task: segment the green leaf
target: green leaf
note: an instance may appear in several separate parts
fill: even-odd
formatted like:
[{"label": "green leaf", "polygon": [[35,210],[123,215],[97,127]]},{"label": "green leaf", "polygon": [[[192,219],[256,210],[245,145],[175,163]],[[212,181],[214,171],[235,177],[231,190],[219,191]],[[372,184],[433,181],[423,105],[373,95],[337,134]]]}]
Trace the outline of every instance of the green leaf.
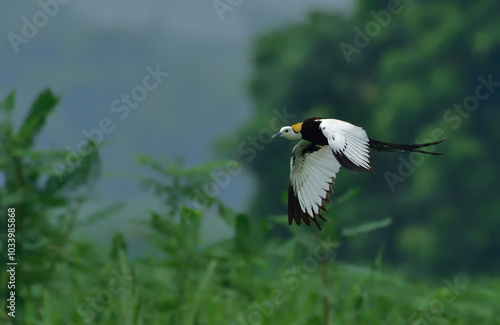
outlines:
[{"label": "green leaf", "polygon": [[370,232],[377,229],[384,228],[388,226],[392,223],[392,218],[386,218],[379,221],[370,222],[354,227],[348,228],[344,228],[342,231],[342,236],[350,237],[358,235],[364,233]]},{"label": "green leaf", "polygon": [[224,205],[223,203],[219,201],[218,204],[218,210],[220,218],[229,226],[232,227],[235,225],[235,212],[229,207]]},{"label": "green leaf", "polygon": [[34,139],[45,124],[48,115],[52,112],[59,100],[50,90],[46,90],[38,95],[19,130],[16,136],[16,139],[21,146],[26,147],[32,145]]},{"label": "green leaf", "polygon": [[76,189],[77,188],[84,185],[92,185],[92,181],[94,181],[97,176],[100,164],[100,160],[98,150],[97,151],[98,146],[94,143],[90,141],[89,143],[90,149],[87,149],[91,152],[85,156],[78,156],[80,163],[74,168],[62,163],[55,161],[51,162],[53,164],[57,163],[63,167],[58,168],[54,167],[57,165],[52,165],[53,173],[51,173],[49,178],[46,183],[45,188],[48,191],[53,193],[64,190]]},{"label": "green leaf", "polygon": [[0,133],[2,144],[3,145],[7,144],[10,140],[12,132],[12,124],[11,113],[15,106],[15,95],[16,93],[14,89],[7,97],[4,102],[0,102]]},{"label": "green leaf", "polygon": [[239,214],[236,219],[236,232],[235,239],[237,252],[238,251],[246,252],[250,250],[251,246],[251,232],[249,218],[245,215]]},{"label": "green leaf", "polygon": [[194,230],[198,231],[201,225],[202,218],[203,214],[202,211],[190,207],[184,206],[182,206],[180,210],[180,224],[183,229],[189,229],[189,230],[194,232]]},{"label": "green leaf", "polygon": [[346,202],[359,195],[360,191],[360,188],[351,188],[346,193],[339,197],[335,199],[334,203],[337,204],[342,204]]},{"label": "green leaf", "polygon": [[200,217],[203,215],[202,211],[186,206],[182,206],[181,209],[181,217],[186,218]]},{"label": "green leaf", "polygon": [[6,113],[8,115],[12,112],[15,106],[15,99],[16,91],[14,90],[12,91],[11,91],[5,100],[6,101],[1,102],[0,105],[0,111],[2,111]]},{"label": "green leaf", "polygon": [[120,202],[105,207],[89,215],[83,220],[79,222],[78,223],[79,226],[86,226],[91,225],[110,216],[111,215],[116,214],[123,208],[125,204],[121,202]]},{"label": "green leaf", "polygon": [[112,247],[110,255],[111,258],[118,258],[119,256],[119,251],[126,252],[127,247],[125,238],[124,238],[123,234],[119,233],[115,233],[112,240]]}]

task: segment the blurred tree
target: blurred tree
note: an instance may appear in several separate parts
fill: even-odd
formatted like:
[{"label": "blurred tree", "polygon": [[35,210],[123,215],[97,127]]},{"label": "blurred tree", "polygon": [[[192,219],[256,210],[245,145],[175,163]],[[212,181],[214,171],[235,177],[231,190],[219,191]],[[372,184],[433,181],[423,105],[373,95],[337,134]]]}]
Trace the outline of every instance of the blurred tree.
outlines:
[{"label": "blurred tree", "polygon": [[[89,197],[81,188],[91,184],[99,164],[97,149],[93,143],[78,165],[61,174],[61,168],[53,168],[53,161],[64,161],[71,152],[52,150],[39,151],[33,149],[34,141],[57,102],[57,98],[48,90],[38,96],[18,132],[13,132],[11,113],[15,105],[13,92],[1,103],[0,210],[15,209],[16,229],[16,306],[16,318],[7,316],[6,299],[0,301],[0,324],[119,324],[130,325],[170,323],[175,324],[327,324],[338,323],[373,324],[397,324],[432,319],[439,323],[466,324],[497,324],[500,297],[497,280],[467,282],[461,277],[454,277],[441,282],[436,289],[409,282],[395,273],[386,271],[381,263],[382,249],[368,268],[334,262],[340,237],[360,239],[380,231],[391,224],[391,219],[387,218],[337,230],[337,222],[328,222],[323,231],[294,227],[287,242],[267,235],[275,228],[287,222],[285,218],[278,217],[257,222],[245,214],[238,214],[205,189],[220,184],[215,176],[224,168],[238,168],[234,162],[214,162],[185,169],[182,161],[163,158],[155,160],[145,155],[137,156],[138,165],[154,171],[154,175],[141,179],[141,184],[161,202],[158,208],[149,210],[148,230],[143,243],[144,255],[134,260],[127,259],[127,240],[122,234],[114,234],[110,254],[96,254],[101,249],[92,232],[88,241],[75,241],[70,238],[81,204]],[[204,245],[201,228],[205,212],[214,207],[235,236]],[[336,208],[353,207],[359,191],[350,190],[332,200]],[[123,220],[118,204],[97,211],[83,221],[88,224],[115,212],[117,220]],[[416,228],[402,244],[412,249],[413,238],[420,240],[427,229]],[[435,248],[430,238],[419,252],[423,257]],[[7,286],[8,273],[0,273],[1,296]],[[5,247],[8,236],[1,234],[1,247]],[[436,312],[435,302],[447,305]],[[3,213],[0,222],[8,223]]]},{"label": "blurred tree", "polygon": [[[7,209],[15,209],[15,259],[9,261],[18,263],[16,270],[16,320],[20,323],[28,323],[27,319],[36,319],[39,315],[39,309],[32,306],[41,306],[45,289],[51,291],[56,268],[72,263],[72,258],[68,257],[66,247],[75,225],[80,207],[85,200],[76,190],[92,184],[99,162],[96,146],[92,143],[87,144],[87,155],[81,156],[75,165],[66,169],[54,168],[54,163],[67,161],[68,156],[75,153],[57,150],[34,150],[35,139],[43,128],[47,119],[56,106],[58,99],[51,91],[45,90],[38,95],[19,129],[15,132],[12,119],[12,113],[15,107],[15,91],[11,92],[4,101],[0,103],[0,212],[0,224],[7,225]],[[0,277],[2,297],[5,298],[9,273],[3,271]],[[28,300],[31,304],[30,316],[26,315],[25,305]],[[1,236],[1,245],[6,249],[8,236]],[[7,254],[1,254],[2,265],[6,265]]]},{"label": "blurred tree", "polygon": [[500,3],[488,0],[474,2],[436,1],[404,2],[359,0],[353,15],[347,18],[336,14],[312,13],[307,22],[295,24],[257,39],[253,53],[254,74],[250,83],[250,92],[255,102],[255,117],[241,128],[235,140],[224,140],[220,146],[239,156],[256,178],[257,190],[251,205],[251,212],[257,215],[287,212],[281,196],[287,187],[288,159],[293,143],[264,141],[252,159],[245,159],[242,144],[268,126],[273,116],[272,108],[287,107],[287,111],[296,115],[294,123],[310,116],[338,118],[364,127],[372,138],[394,142],[409,143],[445,138],[449,140],[436,148],[445,156],[431,157],[393,154],[375,155],[376,174],[353,173],[343,170],[339,173],[334,195],[344,192],[350,186],[361,186],[362,194],[349,204],[334,208],[341,225],[349,225],[390,215],[394,221],[392,226],[343,247],[342,256],[373,257],[381,244],[385,243],[385,257],[421,275],[427,272],[444,273],[463,271],[492,272],[500,266],[495,254],[500,248],[500,239],[494,234],[500,222],[500,202],[495,197],[498,192],[500,153],[496,150],[500,139],[499,122],[500,86],[500,19],[495,14],[500,8]]}]

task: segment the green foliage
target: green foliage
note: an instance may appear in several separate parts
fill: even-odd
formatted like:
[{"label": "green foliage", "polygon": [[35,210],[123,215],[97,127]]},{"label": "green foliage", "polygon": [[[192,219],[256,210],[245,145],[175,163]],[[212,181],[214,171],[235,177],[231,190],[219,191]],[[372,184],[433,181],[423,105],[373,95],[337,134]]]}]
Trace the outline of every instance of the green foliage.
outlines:
[{"label": "green foliage", "polygon": [[[36,150],[32,147],[36,136],[39,134],[58,100],[48,89],[37,96],[27,116],[17,132],[14,131],[11,114],[15,106],[15,91],[11,92],[0,105],[1,116],[0,143],[0,178],[2,182],[0,189],[0,210],[5,212],[9,208],[15,208],[16,261],[23,267],[17,267],[16,275],[18,283],[17,290],[17,319],[22,323],[40,316],[37,309],[28,309],[43,301],[50,292],[54,293],[55,271],[75,262],[73,258],[67,255],[70,243],[70,237],[74,229],[80,209],[86,198],[80,195],[72,195],[71,191],[86,186],[98,162],[97,151],[93,150],[91,154],[83,158],[79,165],[61,179],[61,175],[57,175],[51,167],[52,162],[63,157],[67,153],[57,150]],[[7,272],[0,274],[1,291],[5,290],[8,281]],[[0,219],[2,225],[7,225],[7,213],[2,213]],[[7,236],[2,236],[2,247],[7,247]],[[7,255],[2,253],[1,260],[5,266]],[[51,308],[50,303],[46,308]]]},{"label": "green foliage", "polygon": [[[441,295],[448,294],[447,283],[455,283],[456,279],[449,279],[437,285],[437,290],[406,282],[402,277],[381,268],[381,256],[377,256],[372,268],[357,267],[335,262],[335,257],[339,247],[335,222],[329,222],[325,227],[331,231],[318,232],[310,228],[293,227],[291,237],[284,241],[267,236],[282,225],[273,218],[254,222],[246,215],[237,213],[216,199],[203,210],[189,206],[195,187],[211,181],[210,172],[222,167],[226,163],[208,164],[189,168],[183,167],[183,162],[161,158],[158,162],[147,156],[138,156],[138,163],[154,171],[154,176],[146,178],[146,190],[152,190],[163,205],[156,211],[150,211],[147,238],[152,245],[147,254],[136,263],[138,276],[135,284],[140,290],[141,301],[139,321],[143,323],[200,324],[365,324],[380,323],[397,324],[430,318],[444,324],[451,322],[481,322],[495,319],[494,306],[485,300],[500,301],[500,296],[491,291],[483,293],[462,278],[457,279],[457,291],[445,302]],[[220,217],[235,231],[232,237],[207,244],[200,241],[202,226],[206,221],[209,206],[216,206]],[[342,231],[351,240],[387,226],[392,222],[389,218]],[[334,206],[349,204],[356,196],[355,190],[333,201]],[[478,314],[473,308],[480,300],[486,307]],[[435,304],[444,305],[442,309],[434,310]],[[177,203],[173,204],[172,197],[176,197]],[[125,244],[113,244],[121,248]],[[286,216],[277,217],[282,221]]]},{"label": "green foliage", "polygon": [[[88,191],[98,176],[100,161],[96,143],[75,168],[55,169],[54,162],[65,161],[67,152],[52,148],[44,150],[34,149],[35,142],[59,99],[47,90],[38,95],[18,131],[14,127],[11,114],[16,107],[15,92],[10,92],[0,106],[0,224],[5,225],[7,207],[16,209],[16,258],[21,266],[17,269],[16,320],[6,315],[7,272],[0,273],[0,324],[180,324],[499,324],[500,284],[497,273],[485,278],[464,276],[463,271],[492,272],[500,265],[496,257],[500,243],[497,234],[500,206],[496,198],[499,156],[498,95],[495,91],[470,115],[454,115],[452,120],[442,115],[473,93],[480,77],[498,79],[500,68],[496,61],[500,54],[497,11],[494,1],[464,2],[439,1],[404,2],[404,9],[348,62],[339,47],[340,42],[353,42],[355,26],[363,29],[373,18],[371,11],[385,9],[388,1],[358,1],[353,17],[314,12],[306,21],[257,38],[254,54],[255,73],[249,85],[256,107],[256,114],[240,131],[239,137],[231,137],[219,146],[219,150],[229,147],[243,156],[242,149],[253,149],[255,156],[237,157],[258,179],[257,195],[250,211],[236,212],[215,195],[206,194],[205,187],[214,183],[213,174],[230,163],[222,161],[187,168],[182,160],[137,155],[137,164],[148,174],[140,179],[140,186],[158,200],[160,206],[135,217],[144,221],[136,228],[144,233],[140,241],[130,241],[120,232],[108,237],[112,248],[104,251],[91,232],[89,240],[74,240],[75,227],[92,225],[109,216],[123,221],[123,203],[116,203],[82,217],[81,208],[89,199]],[[375,156],[379,175],[340,173],[322,230],[287,225],[285,200],[289,153],[293,144],[262,141],[253,146],[248,138],[278,125],[273,107],[294,113],[297,122],[310,115],[340,118],[363,126],[379,140],[407,142],[434,137],[436,129],[449,140],[440,147],[445,156],[426,158],[391,193],[386,185],[385,172],[397,173],[402,156]],[[231,232],[226,237],[207,242],[204,236],[218,217]],[[402,271],[387,269],[387,261],[396,262]],[[7,236],[1,231],[1,248],[6,248]],[[1,254],[1,265],[6,265],[6,254]],[[352,263],[355,255],[365,263]],[[421,280],[431,271],[435,277]]]},{"label": "green foliage", "polygon": [[[247,138],[258,135],[273,119],[272,108],[286,106],[288,112],[296,116],[289,124],[300,122],[306,117],[317,116],[342,119],[361,126],[375,139],[404,143],[427,142],[447,138],[436,150],[445,154],[439,157],[421,157],[397,154],[374,154],[375,174],[352,173],[343,169],[338,173],[333,196],[342,195],[352,186],[359,186],[363,193],[348,204],[333,208],[341,226],[375,221],[390,215],[394,221],[389,228],[366,236],[358,242],[344,246],[340,255],[352,259],[366,259],[375,254],[379,243],[386,242],[385,258],[417,275],[435,274],[441,276],[455,272],[496,272],[500,264],[495,254],[500,246],[500,238],[493,233],[500,223],[499,205],[493,203],[500,186],[491,180],[499,178],[500,153],[495,149],[500,139],[498,129],[500,101],[498,83],[500,79],[498,17],[493,13],[499,9],[498,3],[490,1],[466,2],[441,1],[399,2],[401,11],[382,18],[390,22],[382,24],[374,17],[382,14],[392,2],[359,0],[351,17],[319,12],[310,14],[307,20],[264,35],[257,39],[253,51],[253,73],[249,89],[255,103],[255,114],[246,124],[238,128],[238,135],[224,140],[219,147],[231,155],[244,158]],[[289,154],[294,144],[285,141],[275,140],[257,151],[254,160],[245,160],[245,169],[251,171],[258,186],[250,210],[252,216],[287,211],[281,197],[286,188]],[[485,99],[474,99],[476,90],[481,84]],[[342,51],[343,43],[355,48],[351,53]],[[490,79],[496,84],[488,89],[483,84]],[[373,32],[374,23],[379,27],[378,32]]]},{"label": "green foliage", "polygon": [[[233,210],[216,197],[207,195],[205,205],[196,207],[195,198],[200,189],[214,181],[212,175],[229,164],[223,161],[187,168],[181,159],[173,160],[163,157],[157,160],[145,155],[137,155],[137,162],[149,175],[141,179],[141,186],[152,193],[162,204],[146,212],[147,221],[143,221],[144,236],[140,258],[130,258],[131,243],[119,232],[110,237],[111,249],[104,254],[93,236],[87,241],[72,239],[73,228],[92,224],[109,216],[122,218],[121,202],[95,211],[79,222],[80,208],[88,198],[81,190],[77,196],[74,191],[87,184],[97,172],[97,168],[76,168],[72,173],[82,173],[70,184],[45,186],[52,176],[49,168],[52,158],[63,154],[56,150],[36,151],[29,146],[20,150],[11,140],[1,146],[8,158],[2,161],[2,175],[6,181],[1,186],[3,212],[8,207],[16,208],[16,257],[22,267],[18,268],[16,294],[16,318],[7,317],[5,299],[0,302],[0,320],[2,324],[121,324],[130,325],[153,324],[358,324],[395,324],[431,322],[437,324],[498,324],[499,281],[490,279],[474,282],[462,277],[444,279],[433,285],[414,284],[399,275],[382,267],[383,248],[379,249],[371,267],[362,267],[336,262],[336,256],[343,243],[357,241],[390,225],[390,218],[348,228],[340,226],[331,212],[322,232],[313,228],[291,227],[288,239],[268,236],[283,228],[287,216],[280,215],[259,220]],[[203,240],[203,229],[215,213],[232,231],[231,235],[208,243]],[[333,200],[334,207],[351,206],[360,191],[351,190]],[[5,272],[0,275],[2,297],[6,287],[7,277]],[[17,167],[25,178],[11,180]],[[88,157],[81,165],[99,162]],[[5,131],[1,136],[10,139]],[[2,235],[2,248],[6,238]]]},{"label": "green foliage", "polygon": [[54,96],[50,90],[46,90],[38,95],[38,96],[33,104],[16,136],[15,140],[20,147],[24,148],[32,145],[35,137],[40,131],[44,125],[48,116],[54,109],[59,100],[58,98]]},{"label": "green foliage", "polygon": [[[161,256],[154,254],[143,261],[147,268],[156,270],[155,276],[147,278],[143,283],[148,292],[155,292],[158,282],[163,283],[165,290],[160,300],[150,296],[146,298],[171,324],[193,324],[196,319],[206,317],[207,323],[215,323],[224,322],[225,312],[215,314],[209,309],[220,304],[230,304],[224,300],[229,293],[225,287],[230,288],[240,282],[236,277],[248,274],[246,290],[250,291],[252,285],[251,264],[258,259],[254,246],[250,246],[250,233],[248,217],[236,214],[215,197],[209,197],[206,209],[216,204],[224,220],[231,226],[235,225],[238,236],[233,240],[225,240],[210,246],[200,247],[200,231],[204,215],[203,211],[190,207],[196,189],[212,181],[209,172],[226,165],[226,162],[212,163],[191,168],[183,168],[180,160],[173,162],[166,158],[161,158],[161,162],[157,162],[147,156],[137,156],[139,165],[153,169],[156,176],[141,180],[146,190],[151,189],[164,203],[164,211],[151,211],[149,225],[153,232],[147,238],[162,252]],[[148,323],[153,323],[160,318],[150,315],[146,317]],[[225,271],[215,273],[216,269]]]},{"label": "green foliage", "polygon": [[365,233],[370,232],[377,229],[383,228],[388,226],[392,223],[392,219],[390,218],[385,218],[385,219],[378,221],[371,222],[354,227],[350,228],[343,229],[342,234],[344,236],[350,237]]}]

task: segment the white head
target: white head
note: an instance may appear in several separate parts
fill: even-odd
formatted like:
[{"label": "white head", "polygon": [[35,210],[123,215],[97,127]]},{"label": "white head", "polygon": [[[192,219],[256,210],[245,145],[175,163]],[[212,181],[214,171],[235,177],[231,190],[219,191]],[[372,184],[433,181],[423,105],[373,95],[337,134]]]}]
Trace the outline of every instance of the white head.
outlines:
[{"label": "white head", "polygon": [[286,126],[281,128],[279,132],[280,133],[274,134],[272,138],[279,137],[281,136],[289,140],[298,140],[302,139],[301,128],[302,130],[302,123],[298,123],[291,126]]}]

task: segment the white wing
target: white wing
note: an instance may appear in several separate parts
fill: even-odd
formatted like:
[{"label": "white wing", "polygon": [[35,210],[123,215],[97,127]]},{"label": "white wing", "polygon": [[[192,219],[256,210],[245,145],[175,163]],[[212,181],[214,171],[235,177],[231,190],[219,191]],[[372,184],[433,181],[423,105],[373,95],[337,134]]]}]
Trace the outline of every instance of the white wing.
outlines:
[{"label": "white wing", "polygon": [[317,216],[324,220],[320,214],[320,209],[326,210],[324,205],[325,201],[330,201],[328,196],[332,191],[332,186],[335,180],[335,177],[341,166],[332,154],[328,145],[317,145],[305,140],[303,140],[294,147],[291,160],[291,168],[288,199],[288,206],[289,224],[292,224],[293,220],[300,226],[302,220],[309,226],[311,218],[318,226]]},{"label": "white wing", "polygon": [[324,119],[319,125],[322,132],[327,139],[331,150],[335,157],[342,166],[350,170],[365,171],[369,171],[371,168],[371,160],[369,146],[369,139],[366,133],[362,128],[343,121],[332,119]]}]

